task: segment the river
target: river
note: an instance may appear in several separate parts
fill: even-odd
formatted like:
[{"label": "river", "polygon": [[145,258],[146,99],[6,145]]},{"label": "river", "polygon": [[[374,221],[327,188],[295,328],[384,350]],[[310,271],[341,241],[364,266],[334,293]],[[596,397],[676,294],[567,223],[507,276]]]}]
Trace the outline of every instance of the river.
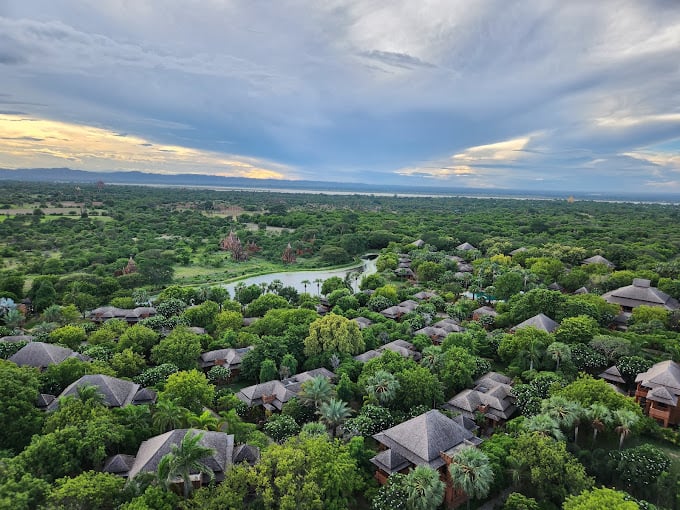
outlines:
[{"label": "river", "polygon": [[307,284],[306,291],[313,295],[318,295],[321,283],[317,284],[315,280],[325,280],[333,276],[337,276],[343,279],[350,273],[356,275],[351,278],[352,287],[354,291],[358,291],[358,285],[361,281],[361,277],[372,274],[377,272],[376,263],[376,259],[362,258],[362,264],[355,267],[331,270],[313,270],[293,272],[286,272],[272,273],[246,278],[223,286],[229,291],[231,296],[234,296],[234,290],[237,285],[242,284],[246,286],[266,284],[270,284],[273,280],[280,280],[284,286],[289,286],[293,287],[300,293],[305,292],[305,286],[302,282],[306,280],[311,282]]}]

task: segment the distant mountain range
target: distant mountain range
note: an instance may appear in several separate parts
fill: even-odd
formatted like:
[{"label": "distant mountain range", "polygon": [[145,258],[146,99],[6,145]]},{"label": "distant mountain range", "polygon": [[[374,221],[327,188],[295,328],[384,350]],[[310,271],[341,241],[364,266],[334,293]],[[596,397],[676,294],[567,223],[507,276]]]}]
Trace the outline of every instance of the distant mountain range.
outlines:
[{"label": "distant mountain range", "polygon": [[623,192],[609,193],[568,192],[544,190],[520,190],[457,188],[439,186],[416,186],[296,180],[257,179],[238,177],[228,177],[199,174],[163,174],[129,171],[100,172],[76,170],[68,168],[28,168],[26,169],[0,169],[0,181],[79,183],[94,183],[101,181],[107,184],[147,185],[156,186],[176,186],[259,190],[341,193],[439,195],[452,196],[523,198],[543,198],[564,199],[571,195],[580,200],[665,202],[676,203],[680,202],[680,196],[676,193],[627,193]]}]

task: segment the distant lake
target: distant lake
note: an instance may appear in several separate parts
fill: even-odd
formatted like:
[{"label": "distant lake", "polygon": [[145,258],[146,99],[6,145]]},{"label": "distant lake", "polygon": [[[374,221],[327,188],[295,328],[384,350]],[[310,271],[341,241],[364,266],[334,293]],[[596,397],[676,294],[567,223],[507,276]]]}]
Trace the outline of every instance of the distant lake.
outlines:
[{"label": "distant lake", "polygon": [[280,280],[284,286],[291,286],[301,293],[305,291],[304,280],[308,280],[307,289],[308,294],[318,295],[318,288],[315,282],[316,279],[325,280],[334,276],[344,279],[348,274],[352,273],[351,283],[354,291],[358,291],[358,286],[363,276],[369,275],[377,272],[376,263],[376,258],[362,258],[362,264],[354,267],[341,269],[329,270],[312,270],[293,272],[285,272],[273,273],[247,278],[225,285],[224,286],[233,298],[236,285],[243,284],[247,286],[254,284],[259,285],[263,283],[268,285],[275,280]]}]

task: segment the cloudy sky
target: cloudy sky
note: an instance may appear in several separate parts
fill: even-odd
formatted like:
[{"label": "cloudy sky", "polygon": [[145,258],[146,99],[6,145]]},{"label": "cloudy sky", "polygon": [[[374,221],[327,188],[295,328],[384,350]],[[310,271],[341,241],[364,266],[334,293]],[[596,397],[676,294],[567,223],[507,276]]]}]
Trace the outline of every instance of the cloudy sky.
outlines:
[{"label": "cloudy sky", "polygon": [[123,170],[455,187],[609,191],[680,191],[680,0],[504,0],[282,1],[240,0],[0,0],[0,168],[68,167],[86,170]]}]

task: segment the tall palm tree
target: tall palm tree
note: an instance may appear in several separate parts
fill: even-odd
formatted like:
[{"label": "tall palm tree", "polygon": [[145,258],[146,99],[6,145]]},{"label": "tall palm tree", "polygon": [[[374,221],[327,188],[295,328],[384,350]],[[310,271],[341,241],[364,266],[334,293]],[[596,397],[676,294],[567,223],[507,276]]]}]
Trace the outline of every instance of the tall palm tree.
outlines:
[{"label": "tall palm tree", "polygon": [[422,352],[422,357],[420,362],[422,366],[433,372],[437,372],[440,368],[443,361],[443,357],[441,347],[432,345],[425,348]]},{"label": "tall palm tree", "polygon": [[486,497],[490,490],[494,475],[487,456],[479,450],[473,447],[469,447],[459,451],[453,457],[449,466],[449,470],[454,486],[466,493],[469,498],[467,504],[469,510],[470,505],[470,499],[478,499]]},{"label": "tall palm tree", "polygon": [[542,341],[532,338],[529,342],[526,349],[526,355],[528,356],[530,363],[529,370],[532,371],[534,370],[534,364],[539,362],[543,356],[545,347]]},{"label": "tall palm tree", "polygon": [[610,426],[612,418],[610,411],[605,405],[598,403],[592,403],[586,410],[586,415],[593,429],[593,444],[596,440],[598,433],[604,431],[609,424]]},{"label": "tall palm tree", "polygon": [[311,284],[311,282],[307,279],[305,279],[300,282],[303,284],[304,292],[305,294],[307,291],[307,286]]},{"label": "tall palm tree", "polygon": [[188,410],[180,406],[169,400],[159,399],[155,405],[152,418],[153,425],[160,434],[174,429],[180,428],[185,422],[188,412]]},{"label": "tall palm tree", "polygon": [[614,413],[615,422],[619,425],[614,430],[620,435],[619,449],[621,449],[624,441],[627,436],[631,434],[633,429],[639,421],[639,416],[632,411],[627,409],[617,409]]},{"label": "tall palm tree", "polygon": [[538,414],[526,420],[525,424],[526,430],[538,433],[555,438],[557,440],[564,440],[564,435],[560,429],[558,421],[546,414]]},{"label": "tall palm tree", "polygon": [[556,370],[560,370],[559,369],[561,362],[571,360],[571,350],[569,346],[561,342],[552,342],[547,348],[547,353],[556,363]]},{"label": "tall palm tree", "polygon": [[94,385],[90,384],[84,384],[77,387],[77,397],[85,404],[100,405],[104,403],[104,396],[98,387]]},{"label": "tall palm tree", "polygon": [[366,390],[369,398],[376,400],[380,405],[384,405],[391,401],[395,396],[400,387],[400,384],[394,375],[384,370],[377,370],[375,374],[366,380]]},{"label": "tall palm tree", "polygon": [[189,429],[179,445],[172,445],[171,452],[164,456],[158,466],[158,476],[167,488],[172,482],[178,478],[182,480],[184,498],[187,499],[193,487],[190,477],[191,473],[208,474],[212,480],[214,473],[202,460],[214,454],[214,449],[199,444],[204,434],[204,433],[195,433]]},{"label": "tall palm tree", "polygon": [[444,497],[445,485],[441,480],[437,471],[427,466],[418,466],[409,472],[404,481],[404,487],[407,498],[407,508],[415,510],[427,510],[437,508],[441,503]]},{"label": "tall palm tree", "polygon": [[346,419],[350,417],[352,411],[345,402],[339,399],[331,398],[328,402],[324,402],[320,404],[319,413],[322,421],[330,428],[332,437],[335,437],[337,429]]},{"label": "tall palm tree", "polygon": [[308,405],[312,404],[317,411],[321,404],[330,400],[334,394],[334,390],[328,379],[322,376],[317,376],[305,381],[301,386],[301,390],[298,396],[302,402]]},{"label": "tall palm tree", "polygon": [[542,402],[541,407],[542,413],[546,414],[556,420],[559,426],[568,429],[575,428],[575,439],[578,435],[578,427],[580,423],[580,418],[583,412],[581,406],[577,403],[569,400],[561,396],[555,395]]},{"label": "tall palm tree", "polygon": [[320,288],[321,284],[323,281],[323,279],[319,278],[318,278],[314,280],[314,284],[315,282],[317,286],[317,295],[320,295]]}]

